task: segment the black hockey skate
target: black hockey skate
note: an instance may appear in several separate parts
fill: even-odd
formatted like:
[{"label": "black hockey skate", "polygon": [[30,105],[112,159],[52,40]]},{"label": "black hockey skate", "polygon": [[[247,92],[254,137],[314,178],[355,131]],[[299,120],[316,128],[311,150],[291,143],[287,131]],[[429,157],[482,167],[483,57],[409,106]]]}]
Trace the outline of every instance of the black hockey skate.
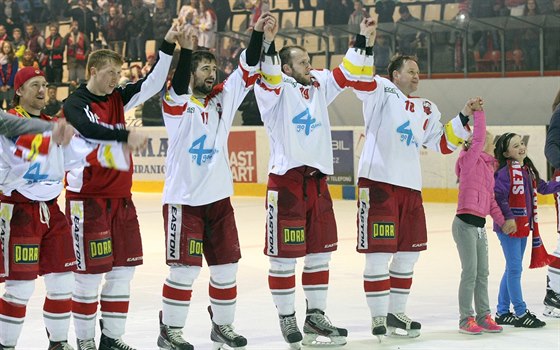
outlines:
[{"label": "black hockey skate", "polygon": [[387,322],[388,334],[392,336],[414,338],[420,336],[421,323],[413,321],[407,316],[403,313],[391,314],[393,313],[388,313],[387,318]]},{"label": "black hockey skate", "polygon": [[81,340],[82,339],[77,339],[77,350],[97,350],[97,347],[93,338],[89,339],[87,339]]},{"label": "black hockey skate", "polygon": [[73,347],[69,345],[67,341],[50,341],[49,344],[48,350],[74,350],[74,348]]},{"label": "black hockey skate", "polygon": [[244,350],[247,343],[247,339],[235,332],[232,325],[216,325],[212,319],[213,317],[211,306],[208,306],[208,311],[210,315],[212,322],[211,339],[214,343],[213,350],[225,350],[224,344],[233,349],[240,350]]},{"label": "black hockey skate", "polygon": [[[348,333],[346,329],[334,327],[323,311],[318,309],[308,309],[303,330],[304,332],[304,336],[302,344],[306,346],[338,346],[345,345],[347,341],[346,340]],[[318,337],[324,338],[324,340]]]},{"label": "black hockey skate", "polygon": [[159,312],[159,317],[160,333],[157,341],[157,345],[159,346],[160,350],[192,350],[195,348],[193,346],[182,338],[182,329],[170,327],[162,323],[162,311]]},{"label": "black hockey skate", "polygon": [[547,289],[547,293],[545,297],[543,302],[545,306],[545,311],[544,309],[543,315],[549,317],[560,318],[560,294],[555,293],[552,289]]},{"label": "black hockey skate", "polygon": [[289,343],[292,349],[297,350],[301,348],[300,342],[302,341],[303,337],[297,325],[297,321],[294,312],[293,314],[284,316],[279,315],[279,321],[282,334],[286,342]]},{"label": "black hockey skate", "polygon": [[[125,343],[119,338],[110,338],[106,336],[106,335],[102,333],[100,339],[99,350],[136,350]],[[102,330],[103,332],[103,320],[100,319],[101,332]]]},{"label": "black hockey skate", "polygon": [[380,343],[387,332],[387,317],[385,316],[377,316],[372,318],[372,335],[376,336],[378,339]]}]

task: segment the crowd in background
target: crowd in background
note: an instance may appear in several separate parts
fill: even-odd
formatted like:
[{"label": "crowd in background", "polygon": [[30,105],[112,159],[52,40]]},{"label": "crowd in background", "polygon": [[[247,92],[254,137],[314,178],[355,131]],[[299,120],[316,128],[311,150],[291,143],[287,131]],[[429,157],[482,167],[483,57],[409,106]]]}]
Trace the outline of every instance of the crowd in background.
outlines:
[{"label": "crowd in background", "polygon": [[[175,17],[198,28],[198,48],[213,50],[223,43],[217,43],[217,33],[230,30],[229,22],[233,13],[241,11],[252,11],[248,21],[239,30],[249,32],[260,14],[274,6],[271,0],[179,0],[0,0],[0,108],[8,108],[14,95],[13,80],[18,69],[25,66],[33,66],[44,71],[48,82],[54,86],[66,85],[71,93],[85,78],[85,65],[90,51],[101,48],[108,48],[121,53],[129,64],[128,69],[123,70],[123,82],[134,81],[143,77],[155,62],[154,52],[146,52],[146,41],[155,40],[154,51],[160,44],[170,24]],[[525,29],[501,39],[496,30],[479,30],[466,39],[460,32],[433,36],[433,63],[442,67],[449,65],[449,71],[461,71],[465,59],[461,53],[463,41],[467,40],[474,49],[475,61],[494,62],[495,67],[500,57],[499,49],[503,40],[509,58],[515,70],[533,70],[539,68],[539,33],[537,29]],[[313,3],[309,0],[289,0],[287,5],[293,10],[321,9],[325,26],[344,25],[357,26],[364,17],[376,16],[379,23],[419,22],[421,18],[414,17],[408,9],[414,2],[401,3],[394,0],[375,0],[365,4],[360,0],[318,0]],[[458,0],[457,19],[505,16],[532,16],[542,14],[560,14],[560,0]],[[376,68],[381,74],[385,71],[390,58],[396,52],[418,55],[421,61],[427,45],[425,32],[413,30],[398,30],[394,44],[390,35],[379,34],[374,47]],[[237,59],[245,44],[242,39],[230,41],[219,53],[220,79],[225,78],[237,66]],[[545,41],[549,47],[545,53],[547,69],[560,69],[560,31],[555,29],[546,33]],[[335,37],[332,54],[342,54],[351,43],[347,35]],[[61,36],[60,23],[71,23]],[[58,93],[54,90],[54,105]],[[65,70],[69,74],[63,81]]]}]

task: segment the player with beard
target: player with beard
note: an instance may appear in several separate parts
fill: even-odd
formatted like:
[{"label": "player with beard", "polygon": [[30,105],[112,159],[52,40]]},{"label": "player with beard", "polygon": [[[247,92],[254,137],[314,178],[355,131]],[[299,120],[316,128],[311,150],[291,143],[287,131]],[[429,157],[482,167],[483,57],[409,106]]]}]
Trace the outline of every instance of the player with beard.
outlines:
[{"label": "player with beard", "polygon": [[[129,156],[116,142],[99,147],[78,137],[73,137],[74,129],[67,124],[60,140],[60,131],[23,135],[14,139],[0,137],[0,179],[2,179],[0,201],[0,220],[3,224],[0,239],[2,247],[0,280],[5,279],[5,292],[0,300],[0,349],[14,349],[24,323],[27,303],[33,292],[36,278],[39,274],[44,277],[46,294],[43,310],[44,321],[50,341],[49,350],[73,349],[67,342],[67,337],[72,303],[71,299],[74,283],[73,272],[76,268],[76,260],[72,243],[72,236],[68,222],[56,201],[63,188],[63,179],[65,170],[93,165],[111,167],[115,169],[126,170],[130,167]],[[22,118],[35,118],[47,121],[54,121],[42,112],[46,102],[45,96],[47,83],[43,72],[32,67],[26,67],[17,72],[14,86],[15,90],[14,107],[10,112]]]},{"label": "player with beard", "polygon": [[[285,46],[278,55],[272,42],[261,65],[262,78],[255,88],[255,93],[263,121],[269,137],[271,151],[270,155],[267,202],[267,216],[265,254],[269,256],[270,268],[268,277],[269,285],[279,316],[281,329],[285,340],[293,348],[299,348],[301,340],[304,345],[328,346],[346,344],[347,330],[333,326],[325,315],[331,253],[337,249],[337,232],[331,197],[327,186],[326,175],[333,175],[333,158],[330,126],[327,107],[343,89],[337,79],[336,72],[312,69],[307,51],[301,46]],[[302,282],[307,302],[307,315],[303,329],[305,337],[300,333],[295,316],[295,264],[298,257],[305,257]],[[364,21],[359,28],[369,35]],[[326,337],[326,341],[317,340],[319,336]]]},{"label": "player with beard", "polygon": [[[207,51],[197,51],[192,54],[193,43],[183,47],[170,89],[165,95],[162,102],[164,119],[169,138],[169,144],[163,200],[164,227],[166,234],[166,262],[171,269],[163,287],[163,305],[160,314],[160,332],[158,343],[159,349],[178,350],[190,350],[194,347],[181,337],[190,305],[193,284],[201,270],[203,255],[210,269],[209,293],[210,301],[209,311],[212,321],[211,339],[220,350],[223,344],[235,349],[242,349],[248,341],[233,330],[237,292],[236,279],[238,261],[241,257],[237,229],[230,198],[233,194],[232,174],[229,167],[227,141],[236,111],[258,77],[258,65],[263,43],[268,46],[273,41],[277,30],[276,19],[267,12],[261,15],[254,28],[248,48],[241,54],[238,68],[222,83],[215,86],[217,68],[215,55]],[[190,79],[192,93],[188,92]]]}]

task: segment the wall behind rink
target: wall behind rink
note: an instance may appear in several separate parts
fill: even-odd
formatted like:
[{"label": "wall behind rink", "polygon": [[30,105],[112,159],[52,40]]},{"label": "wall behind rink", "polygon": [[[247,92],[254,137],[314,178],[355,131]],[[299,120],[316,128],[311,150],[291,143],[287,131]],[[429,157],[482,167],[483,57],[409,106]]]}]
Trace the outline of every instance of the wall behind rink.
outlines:
[{"label": "wall behind rink", "polygon": [[[269,150],[268,139],[264,127],[233,127],[228,142],[230,166],[232,171],[236,195],[264,196],[266,192]],[[364,129],[360,127],[334,127],[332,132],[335,175],[328,177],[333,198],[355,199],[356,194],[357,171],[360,153],[364,143]],[[134,176],[133,191],[161,192],[163,187],[168,141],[165,128],[140,128],[149,134],[148,148],[143,152],[134,154]],[[445,156],[430,150],[421,149],[421,157],[424,200],[435,202],[455,202],[457,198],[457,180],[454,170],[459,151]],[[514,132],[522,135],[528,146],[529,155],[542,175],[547,174],[547,164],[543,153],[546,133],[546,127],[542,126],[491,126],[487,129],[497,137],[504,132]],[[552,197],[540,199],[540,203],[553,203]]]}]

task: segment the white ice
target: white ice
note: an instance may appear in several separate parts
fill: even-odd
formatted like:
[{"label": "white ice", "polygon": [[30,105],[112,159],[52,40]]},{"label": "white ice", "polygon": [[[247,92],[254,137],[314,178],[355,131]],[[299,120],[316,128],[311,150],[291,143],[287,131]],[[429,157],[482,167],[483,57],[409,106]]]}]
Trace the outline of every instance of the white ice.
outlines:
[{"label": "white ice", "polygon": [[[450,230],[455,208],[454,204],[425,204],[429,235],[428,250],[422,253],[416,268],[407,310],[408,315],[422,323],[421,337],[414,339],[398,339],[386,337],[380,345],[371,334],[370,317],[363,290],[363,256],[355,251],[356,231],[356,202],[346,200],[336,200],[335,205],[340,248],[332,256],[327,314],[335,325],[349,329],[348,344],[340,349],[354,350],[373,349],[560,349],[560,319],[553,319],[542,316],[546,279],[546,268],[529,270],[530,243],[526,252],[522,280],[524,296],[529,309],[547,322],[547,326],[541,329],[528,329],[508,327],[500,334],[466,335],[458,333],[458,313],[457,292],[461,270],[455,245]],[[240,237],[242,252],[237,280],[238,294],[235,326],[237,331],[248,338],[247,350],[290,349],[280,334],[277,316],[267,285],[268,260],[263,254],[265,213],[263,198],[236,197],[233,200]],[[138,349],[158,349],[156,342],[158,334],[158,312],[160,308],[162,284],[167,274],[164,258],[164,242],[161,195],[135,193],[133,198],[137,207],[144,247],[144,265],[137,268],[132,287],[129,315],[124,341]],[[210,338],[210,320],[206,310],[208,303],[208,270],[205,266],[194,286],[191,305],[184,336],[197,350],[212,349]],[[48,343],[42,319],[42,305],[45,294],[43,280],[38,278],[34,295],[30,301],[24,326],[17,349],[47,349]],[[498,285],[504,269],[504,258],[498,241],[493,232],[488,228],[490,259],[489,294],[493,313],[496,305]],[[553,206],[540,206],[539,211],[542,236],[548,251],[552,252],[556,246],[556,221]],[[305,302],[301,284],[302,262],[300,258],[297,273],[296,315],[301,328],[305,317]],[[71,325],[69,335],[69,342],[75,347],[74,330]]]}]

